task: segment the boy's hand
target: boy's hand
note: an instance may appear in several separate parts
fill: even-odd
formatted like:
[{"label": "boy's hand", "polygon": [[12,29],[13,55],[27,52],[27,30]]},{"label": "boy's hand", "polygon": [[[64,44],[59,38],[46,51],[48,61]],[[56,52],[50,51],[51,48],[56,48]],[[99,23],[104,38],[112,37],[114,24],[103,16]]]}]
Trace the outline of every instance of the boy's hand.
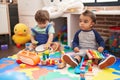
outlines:
[{"label": "boy's hand", "polygon": [[104,48],[102,47],[98,47],[98,50],[99,52],[103,52]]},{"label": "boy's hand", "polygon": [[32,43],[33,45],[37,45],[38,43],[38,41],[33,40]]},{"label": "boy's hand", "polygon": [[76,53],[80,51],[78,47],[75,47],[74,50],[75,54]]},{"label": "boy's hand", "polygon": [[31,48],[35,48],[37,46],[38,42],[39,41],[32,40],[31,42],[32,44],[30,46]]},{"label": "boy's hand", "polygon": [[36,47],[36,45],[32,44],[30,44],[29,48],[31,49],[35,49]]},{"label": "boy's hand", "polygon": [[44,45],[44,49],[48,49],[50,47],[50,43],[47,43]]}]

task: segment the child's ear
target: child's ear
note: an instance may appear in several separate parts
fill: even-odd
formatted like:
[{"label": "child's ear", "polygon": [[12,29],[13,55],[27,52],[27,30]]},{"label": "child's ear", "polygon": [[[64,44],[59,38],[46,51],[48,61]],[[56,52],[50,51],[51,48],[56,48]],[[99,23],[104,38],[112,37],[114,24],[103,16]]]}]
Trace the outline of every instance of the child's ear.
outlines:
[{"label": "child's ear", "polygon": [[91,26],[95,25],[94,21],[93,23],[92,21]]}]

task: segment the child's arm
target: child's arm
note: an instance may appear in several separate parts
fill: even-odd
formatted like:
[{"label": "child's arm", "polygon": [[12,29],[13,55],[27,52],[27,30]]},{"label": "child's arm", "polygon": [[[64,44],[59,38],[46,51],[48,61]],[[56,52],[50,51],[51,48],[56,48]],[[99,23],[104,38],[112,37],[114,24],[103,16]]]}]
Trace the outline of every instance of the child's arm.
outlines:
[{"label": "child's arm", "polygon": [[55,36],[51,33],[50,32],[48,40],[45,46],[45,48],[48,48],[52,42],[54,37]]},{"label": "child's arm", "polygon": [[31,29],[31,41],[32,45],[34,45],[38,44],[38,41],[35,40],[35,30],[33,29]]},{"label": "child's arm", "polygon": [[105,47],[105,43],[103,39],[99,33],[97,31],[93,30],[95,34],[96,40],[99,45],[98,50],[99,52],[103,52],[103,51]]},{"label": "child's arm", "polygon": [[54,35],[51,33],[50,32],[49,37],[47,43],[51,43],[53,40]]},{"label": "child's arm", "polygon": [[53,25],[50,25],[48,33],[48,39],[46,43],[45,48],[48,48],[52,42],[54,37],[55,30],[54,27],[55,23],[53,22],[50,23]]},{"label": "child's arm", "polygon": [[79,41],[78,34],[80,33],[80,29],[79,32],[78,30],[74,36],[74,38],[72,44],[72,45],[74,52],[79,52]]},{"label": "child's arm", "polygon": [[34,46],[35,45],[38,43],[35,39],[33,35],[31,35],[31,42]]}]

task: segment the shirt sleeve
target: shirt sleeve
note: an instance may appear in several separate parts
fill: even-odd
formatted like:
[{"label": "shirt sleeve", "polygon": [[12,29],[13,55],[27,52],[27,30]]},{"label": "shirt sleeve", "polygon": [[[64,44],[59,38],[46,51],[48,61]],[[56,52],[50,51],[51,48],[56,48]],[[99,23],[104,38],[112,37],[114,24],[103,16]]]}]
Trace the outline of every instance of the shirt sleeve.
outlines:
[{"label": "shirt sleeve", "polygon": [[101,46],[101,47],[105,48],[105,43],[103,39],[97,31],[93,30],[95,34],[96,40],[99,46]]},{"label": "shirt sleeve", "polygon": [[31,28],[30,32],[32,36],[35,36],[35,33],[31,30],[33,29],[37,26],[33,26],[35,27]]},{"label": "shirt sleeve", "polygon": [[49,27],[49,33],[55,33],[55,31],[54,26],[51,25],[50,29]]},{"label": "shirt sleeve", "polygon": [[80,30],[76,32],[73,39],[72,46],[73,50],[75,47],[79,47],[79,39],[78,35],[80,32]]}]

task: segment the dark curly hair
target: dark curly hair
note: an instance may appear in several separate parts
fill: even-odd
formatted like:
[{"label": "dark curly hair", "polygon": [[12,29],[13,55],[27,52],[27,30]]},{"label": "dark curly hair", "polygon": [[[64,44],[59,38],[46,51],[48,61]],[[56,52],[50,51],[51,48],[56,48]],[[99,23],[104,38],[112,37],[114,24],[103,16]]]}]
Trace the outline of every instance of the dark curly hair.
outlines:
[{"label": "dark curly hair", "polygon": [[95,24],[96,22],[96,16],[93,12],[89,10],[85,10],[82,14],[82,15],[87,16],[89,16]]}]

